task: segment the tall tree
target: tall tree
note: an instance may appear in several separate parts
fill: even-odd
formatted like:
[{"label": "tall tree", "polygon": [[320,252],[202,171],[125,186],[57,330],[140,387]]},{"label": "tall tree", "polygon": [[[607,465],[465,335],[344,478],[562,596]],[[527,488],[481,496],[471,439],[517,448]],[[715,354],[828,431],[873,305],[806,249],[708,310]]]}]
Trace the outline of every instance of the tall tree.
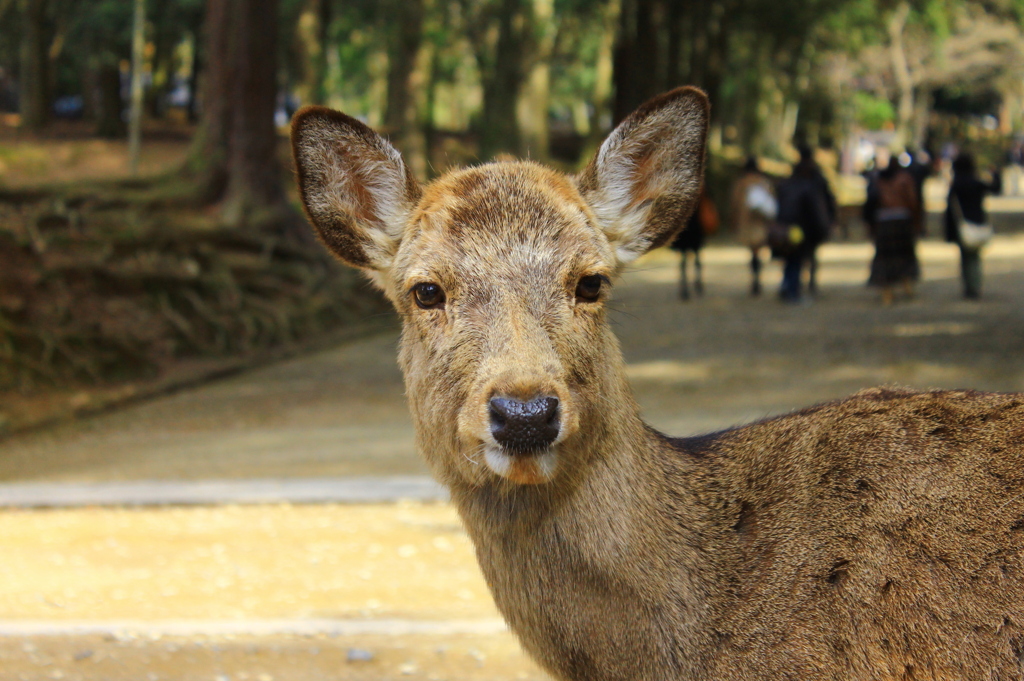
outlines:
[{"label": "tall tree", "polygon": [[664,89],[665,83],[658,76],[665,72],[664,51],[661,47],[660,30],[663,25],[659,21],[664,9],[662,0],[622,0],[619,18],[619,32],[615,48],[614,67],[615,98],[613,108],[613,118],[616,123],[622,120],[638,106]]},{"label": "tall tree", "polygon": [[479,66],[483,100],[479,126],[479,154],[484,160],[503,152],[518,153],[520,148],[516,108],[523,79],[523,47],[526,42],[525,0],[491,0],[487,2],[463,1],[464,12],[475,15],[468,29],[469,38],[473,44]]},{"label": "tall tree", "polygon": [[281,168],[277,155],[277,137],[274,120],[277,97],[277,60],[278,0],[255,2],[248,0],[234,0],[230,30],[232,85],[231,121],[232,125],[228,155],[228,182],[224,199],[224,217],[229,224],[239,225],[253,223],[269,225],[290,213],[283,189]]},{"label": "tall tree", "polygon": [[429,49],[424,40],[424,25],[427,7],[425,0],[400,0],[388,6],[394,11],[396,17],[389,36],[387,91],[384,126],[416,175],[422,179],[426,179],[426,130],[421,115],[427,86],[424,82],[430,55],[424,52]]},{"label": "tall tree", "polygon": [[332,0],[305,0],[297,20],[296,42],[295,49],[299,65],[300,78],[297,90],[302,103],[322,105],[327,102],[327,73],[332,15]]},{"label": "tall tree", "polygon": [[[589,126],[588,150],[597,148],[607,131],[604,127],[605,118],[610,124],[612,120],[614,52],[616,31],[621,10],[621,0],[609,0],[601,14],[601,36],[596,55],[594,71],[594,83],[592,91],[592,105]],[[591,156],[587,152],[586,157]]]},{"label": "tall tree", "polygon": [[277,99],[278,0],[208,0],[205,29],[205,58],[206,70],[202,104],[202,118],[185,171],[197,182],[201,199],[211,202],[221,201],[223,218],[227,224],[276,230],[288,235],[305,238],[300,221],[287,202],[282,183],[282,169],[277,156],[278,136],[273,122]]},{"label": "tall tree", "polygon": [[549,127],[551,92],[551,62],[559,30],[559,24],[555,14],[555,0],[530,0],[529,9],[524,20],[528,22],[526,29],[526,62],[524,66],[524,78],[517,107],[517,118],[521,143],[523,152],[540,161],[547,161],[550,155]]},{"label": "tall tree", "polygon": [[48,52],[50,44],[48,22],[48,10],[49,0],[22,0],[23,31],[22,36],[20,82],[21,86],[20,105],[22,126],[31,131],[37,131],[46,126],[50,119],[51,93],[51,76]]},{"label": "tall tree", "polygon": [[193,178],[202,201],[211,202],[221,198],[227,185],[230,118],[233,86],[231,62],[232,52],[230,48],[232,9],[233,0],[207,0],[203,28],[201,59],[203,69],[201,77],[201,113],[199,122],[184,169],[186,174]]}]

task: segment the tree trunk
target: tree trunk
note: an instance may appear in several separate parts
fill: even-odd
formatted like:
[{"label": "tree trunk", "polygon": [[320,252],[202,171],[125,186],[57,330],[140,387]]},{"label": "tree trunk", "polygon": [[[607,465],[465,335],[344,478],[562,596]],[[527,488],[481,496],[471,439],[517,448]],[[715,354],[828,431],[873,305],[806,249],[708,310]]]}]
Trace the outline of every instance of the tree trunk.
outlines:
[{"label": "tree trunk", "polygon": [[[202,39],[194,39],[192,57],[188,77],[188,102],[186,108],[187,121],[192,124],[198,124],[200,120],[199,110],[200,102],[200,76],[204,67],[203,47],[200,46]],[[202,34],[202,26],[192,34],[197,37]]]},{"label": "tree trunk", "polygon": [[221,198],[227,185],[228,169],[228,132],[230,128],[230,107],[232,100],[232,70],[229,65],[232,9],[232,0],[207,0],[204,21],[203,50],[192,68],[197,69],[202,65],[202,73],[197,77],[200,82],[200,107],[199,122],[183,172],[195,181],[201,202],[212,202]]},{"label": "tree trunk", "polygon": [[741,88],[737,94],[737,101],[748,104],[738,107],[736,114],[736,121],[740,146],[748,153],[760,153],[765,151],[761,136],[764,125],[763,115],[765,107],[760,104],[764,102],[765,80],[764,72],[772,51],[767,47],[771,42],[759,36],[754,38],[751,53],[757,57],[751,66],[751,72],[741,84]]},{"label": "tree trunk", "polygon": [[134,0],[131,72],[129,131],[129,164],[130,172],[133,176],[138,175],[141,138],[142,111],[144,94],[142,71],[143,67],[145,40],[145,0]]},{"label": "tree trunk", "polygon": [[557,35],[557,28],[554,21],[554,0],[532,0],[531,16],[527,30],[532,33],[530,63],[517,106],[517,116],[521,142],[525,153],[532,158],[544,162],[550,158],[550,139],[549,118],[551,81],[550,76],[550,64]]},{"label": "tree trunk", "polygon": [[706,78],[706,67],[709,44],[708,29],[708,18],[709,8],[706,2],[697,2],[692,5],[690,21],[691,26],[690,35],[689,76],[689,82],[702,87]]},{"label": "tree trunk", "polygon": [[590,120],[588,137],[583,157],[588,159],[598,147],[612,125],[614,62],[616,28],[619,24],[622,7],[622,0],[608,0],[604,13],[602,35],[598,50],[595,71],[595,82],[592,97],[593,106]]},{"label": "tree trunk", "polygon": [[308,0],[299,18],[297,36],[302,63],[302,80],[299,90],[299,95],[303,104],[311,104],[322,105],[326,103],[327,94],[326,89],[327,61],[330,22],[331,18],[331,0]]},{"label": "tree trunk", "polygon": [[123,138],[127,131],[126,125],[123,119],[123,103],[121,95],[121,76],[116,57],[109,54],[101,54],[97,77],[98,91],[96,119],[96,135],[108,139]]},{"label": "tree trunk", "polygon": [[623,0],[621,9],[619,37],[615,51],[615,97],[613,111],[614,119],[613,123],[617,124],[645,101],[659,92],[665,71],[660,44],[657,19],[661,13],[659,0]]},{"label": "tree trunk", "polygon": [[503,152],[516,154],[519,150],[518,128],[516,117],[516,104],[522,81],[522,31],[515,26],[522,18],[523,0],[502,0],[498,16],[498,35],[491,58],[482,60],[481,76],[483,89],[479,155],[483,159],[489,159]]},{"label": "tree trunk", "polygon": [[709,149],[716,152],[721,148],[722,139],[721,92],[725,74],[726,53],[728,46],[728,33],[724,24],[726,17],[726,9],[722,2],[715,2],[709,6],[707,33],[707,49],[705,75],[702,85],[706,91],[711,105],[708,137]]},{"label": "tree trunk", "polygon": [[23,9],[24,23],[21,47],[20,102],[21,126],[30,131],[37,132],[49,123],[51,116],[51,98],[47,32],[47,10],[48,0],[23,0]]},{"label": "tree trunk", "polygon": [[910,130],[913,122],[914,104],[914,88],[906,57],[903,41],[903,33],[910,10],[908,2],[901,2],[894,12],[887,25],[890,41],[890,55],[894,76],[899,90],[898,95],[897,118],[897,144],[904,145],[910,140]]},{"label": "tree trunk", "polygon": [[639,85],[640,100],[637,106],[663,91],[665,80],[665,51],[660,30],[663,22],[664,9],[662,0],[637,0],[636,42],[640,57],[635,63],[637,67],[634,75]]},{"label": "tree trunk", "polygon": [[145,95],[145,110],[150,118],[159,120],[165,118],[168,109],[167,104],[169,95],[173,92],[175,70],[174,47],[176,46],[158,33],[153,39],[154,49],[151,65],[152,78],[148,89]]},{"label": "tree trunk", "polygon": [[684,42],[683,24],[686,12],[686,6],[680,2],[668,2],[666,21],[667,29],[665,79],[665,89],[670,89],[684,84],[682,75],[683,71],[682,59]]},{"label": "tree trunk", "polygon": [[384,127],[401,152],[416,176],[422,180],[426,179],[427,165],[426,134],[421,112],[424,108],[432,55],[423,40],[426,5],[425,0],[404,0],[393,7],[398,20],[395,26],[389,51],[389,66],[387,80],[387,97]]},{"label": "tree trunk", "polygon": [[280,221],[288,212],[277,155],[277,137],[274,121],[276,100],[278,0],[255,2],[248,0],[234,0],[232,7],[230,50],[232,75],[231,124],[228,155],[228,180],[223,209],[225,221],[231,225],[269,225]]},{"label": "tree trunk", "polygon": [[229,226],[267,229],[303,242],[312,238],[304,223],[288,204],[283,188],[281,167],[277,156],[278,138],[274,123],[277,94],[277,50],[278,0],[207,0],[204,45],[201,120],[183,173],[196,183],[200,201],[211,203],[222,200],[222,217]]},{"label": "tree trunk", "polygon": [[412,97],[410,80],[416,65],[416,61],[422,41],[423,32],[424,0],[403,0],[400,5],[396,3],[392,8],[396,15],[391,47],[389,51],[389,66],[387,84],[387,97],[384,127],[389,133],[399,131],[405,126]]},{"label": "tree trunk", "polygon": [[910,141],[916,151],[923,149],[927,139],[932,100],[931,94],[927,86],[919,86],[914,98],[914,111],[912,133]]}]

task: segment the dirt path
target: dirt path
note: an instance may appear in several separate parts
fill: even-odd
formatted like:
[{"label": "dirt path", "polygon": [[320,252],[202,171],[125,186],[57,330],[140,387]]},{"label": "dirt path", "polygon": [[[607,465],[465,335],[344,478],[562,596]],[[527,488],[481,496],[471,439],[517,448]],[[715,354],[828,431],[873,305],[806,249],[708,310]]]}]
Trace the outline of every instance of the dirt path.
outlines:
[{"label": "dirt path", "polygon": [[91,509],[0,513],[4,561],[0,562],[0,676],[4,681],[49,679],[121,681],[168,679],[215,681],[235,680],[418,679],[501,680],[547,678],[523,654],[499,618],[475,563],[472,548],[453,510],[446,505],[404,503],[372,506],[227,506],[207,508]]},{"label": "dirt path", "polygon": [[[967,387],[1006,391],[1024,389],[1024,234],[998,237],[985,254],[985,298],[979,302],[964,302],[959,295],[957,250],[946,244],[926,241],[920,248],[925,276],[915,299],[882,309],[874,292],[863,286],[872,249],[866,244],[829,244],[821,250],[821,296],[812,306],[783,307],[770,295],[758,300],[747,297],[746,252],[730,246],[705,249],[706,297],[683,304],[676,297],[676,254],[661,250],[640,261],[616,290],[612,318],[630,366],[630,375],[647,420],[663,431],[678,436],[716,429],[842,396],[872,385],[895,383],[915,387]],[[426,474],[414,450],[400,374],[395,364],[396,334],[385,334],[104,415],[0,441],[0,481],[94,481],[160,479],[259,478]],[[779,280],[778,266],[769,267],[769,292]]]}]

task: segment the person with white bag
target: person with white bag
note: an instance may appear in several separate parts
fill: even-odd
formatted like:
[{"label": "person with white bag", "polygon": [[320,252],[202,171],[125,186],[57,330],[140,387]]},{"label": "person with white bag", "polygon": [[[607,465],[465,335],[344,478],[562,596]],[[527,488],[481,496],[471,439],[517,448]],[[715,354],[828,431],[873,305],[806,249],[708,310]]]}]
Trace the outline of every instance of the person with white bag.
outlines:
[{"label": "person with white bag", "polygon": [[750,156],[743,167],[741,175],[734,186],[732,198],[732,218],[734,230],[739,241],[751,250],[751,259],[750,264],[752,277],[751,296],[758,296],[761,292],[760,274],[762,269],[761,252],[767,244],[768,234],[768,225],[776,218],[778,206],[771,181],[760,171],[756,156]]},{"label": "person with white bag", "polygon": [[953,177],[948,195],[945,216],[945,237],[948,242],[959,244],[961,254],[961,273],[965,299],[976,299],[980,297],[982,280],[981,249],[993,237],[993,230],[983,205],[986,194],[999,194],[1001,190],[1001,178],[998,171],[993,171],[991,183],[986,183],[977,177],[975,161],[972,154],[964,151],[953,160]]}]

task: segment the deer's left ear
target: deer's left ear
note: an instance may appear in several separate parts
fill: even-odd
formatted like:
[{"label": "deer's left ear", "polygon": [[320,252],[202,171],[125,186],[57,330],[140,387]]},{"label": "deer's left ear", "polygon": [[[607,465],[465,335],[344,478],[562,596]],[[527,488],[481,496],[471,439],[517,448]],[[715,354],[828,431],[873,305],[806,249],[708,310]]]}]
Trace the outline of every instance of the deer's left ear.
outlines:
[{"label": "deer's left ear", "polygon": [[576,178],[578,187],[615,249],[620,263],[628,263],[649,250],[667,243],[688,219],[697,202],[703,182],[709,104],[706,95],[698,88],[682,87],[653,98],[627,117],[606,139],[595,157]]}]

